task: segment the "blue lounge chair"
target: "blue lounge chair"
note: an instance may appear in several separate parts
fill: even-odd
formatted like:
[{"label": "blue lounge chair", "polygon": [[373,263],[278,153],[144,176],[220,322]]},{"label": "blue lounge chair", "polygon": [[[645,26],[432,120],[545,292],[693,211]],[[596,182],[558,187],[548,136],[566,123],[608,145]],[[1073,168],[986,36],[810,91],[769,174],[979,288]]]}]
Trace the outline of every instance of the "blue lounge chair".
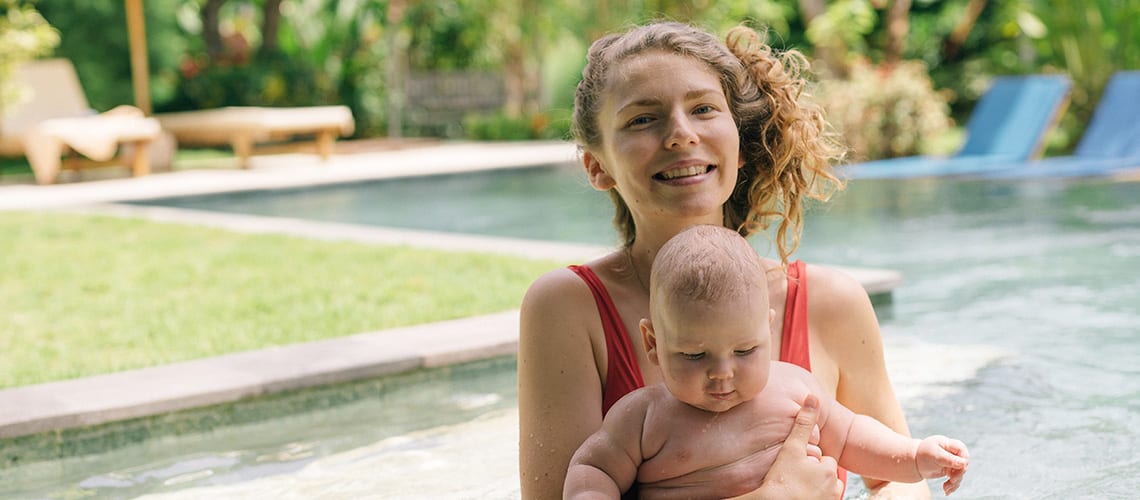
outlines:
[{"label": "blue lounge chair", "polygon": [[997,77],[976,105],[966,125],[966,143],[953,155],[948,157],[914,156],[857,163],[843,167],[849,178],[895,178],[952,175],[959,175],[986,170],[992,166],[1029,161],[1041,155],[1045,136],[1054,126],[1068,103],[1071,81],[1066,75],[1026,75]]},{"label": "blue lounge chair", "polygon": [[979,173],[981,177],[996,178],[1073,177],[1103,175],[1130,168],[1140,168],[1140,71],[1122,71],[1114,74],[1107,84],[1089,123],[1072,155],[1048,158],[1038,161],[1020,163],[1009,165],[1005,168]]}]

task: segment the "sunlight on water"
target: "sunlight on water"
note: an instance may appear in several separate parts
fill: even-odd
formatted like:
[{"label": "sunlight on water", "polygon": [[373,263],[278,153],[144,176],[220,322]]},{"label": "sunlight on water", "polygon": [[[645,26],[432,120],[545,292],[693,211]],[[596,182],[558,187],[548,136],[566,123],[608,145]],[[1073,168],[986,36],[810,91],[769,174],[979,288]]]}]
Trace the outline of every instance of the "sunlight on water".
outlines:
[{"label": "sunlight on water", "polygon": [[294,473],[263,478],[226,486],[187,489],[166,494],[147,495],[139,498],[158,500],[217,498],[259,500],[268,498],[373,498],[498,499],[518,498],[519,494],[517,474],[517,409],[494,411],[469,422],[433,428],[383,440],[373,444],[313,461]]},{"label": "sunlight on water", "polygon": [[[519,497],[517,453],[517,408],[489,412],[469,422],[440,426],[387,439],[349,451],[314,460],[295,472],[221,486],[201,487],[141,497],[152,500],[177,500],[201,498],[221,498],[238,499],[334,497],[339,498],[507,499]],[[974,378],[981,369],[1006,356],[1001,350],[983,346],[958,346],[952,349],[915,340],[891,340],[885,346],[889,369],[901,401],[908,407],[919,405],[922,398],[938,397],[961,390],[961,383]],[[181,464],[185,469],[195,469],[195,461]],[[205,478],[204,470],[193,473]],[[469,394],[468,399],[480,399]]]}]

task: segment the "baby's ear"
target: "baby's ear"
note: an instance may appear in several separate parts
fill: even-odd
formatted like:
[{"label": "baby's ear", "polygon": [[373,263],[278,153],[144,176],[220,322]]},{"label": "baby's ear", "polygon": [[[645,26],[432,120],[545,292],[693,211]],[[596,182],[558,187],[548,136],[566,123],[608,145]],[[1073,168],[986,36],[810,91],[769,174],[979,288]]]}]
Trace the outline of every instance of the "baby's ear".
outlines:
[{"label": "baby's ear", "polygon": [[656,350],[657,341],[651,320],[647,318],[644,318],[639,321],[639,328],[641,332],[647,357],[654,365],[659,365],[659,361],[657,355],[657,348]]},{"label": "baby's ear", "polygon": [[606,170],[597,156],[589,151],[584,151],[582,158],[584,167],[587,173],[588,179],[590,183],[596,190],[603,191],[607,191],[615,187],[616,183]]}]

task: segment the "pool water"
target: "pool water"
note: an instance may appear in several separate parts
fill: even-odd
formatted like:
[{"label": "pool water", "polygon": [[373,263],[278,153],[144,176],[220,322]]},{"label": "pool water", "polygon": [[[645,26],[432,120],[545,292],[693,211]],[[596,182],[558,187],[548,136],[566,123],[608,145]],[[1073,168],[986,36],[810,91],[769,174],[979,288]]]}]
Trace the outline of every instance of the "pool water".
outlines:
[{"label": "pool water", "polygon": [[[482,452],[477,460],[455,460],[463,455],[440,452],[447,447],[472,447],[471,440],[452,438],[467,434],[456,429],[481,429],[478,439],[517,442],[517,432],[511,425],[492,425],[518,413],[514,357],[500,357],[459,365],[301,391],[211,409],[220,418],[203,420],[199,410],[177,419],[156,419],[145,426],[150,437],[106,453],[50,462],[32,462],[0,470],[0,498],[134,498],[147,495],[172,495],[183,498],[366,498],[378,495],[388,498],[417,498],[410,492],[422,491],[432,498],[446,489],[430,471],[445,467],[455,478],[464,478],[464,471],[474,471],[458,484],[470,485],[480,467],[493,463],[514,466],[514,455],[496,460]],[[388,479],[381,488],[367,467],[378,467]],[[281,486],[266,489],[263,485],[268,478]],[[239,419],[231,416],[238,411],[247,414]],[[229,419],[223,426],[209,421]],[[425,453],[438,455],[433,459],[424,459]],[[481,444],[474,449],[494,449]]]},{"label": "pool water", "polygon": [[274,190],[201,195],[133,202],[139,204],[390,227],[532,239],[609,245],[616,241],[615,233],[609,229],[613,206],[607,195],[594,190],[588,185],[581,167],[569,163],[541,167],[490,171],[473,174],[451,174],[367,181],[357,183]]},{"label": "pool water", "polygon": [[[947,434],[969,444],[973,463],[957,498],[1134,498],[1140,486],[1140,312],[1140,183],[1114,183],[1095,180],[1010,182],[916,179],[855,181],[831,204],[811,210],[798,257],[811,262],[896,269],[906,277],[890,304],[878,308],[890,372],[914,435]],[[354,424],[336,424],[325,436],[306,427],[278,430],[274,418],[242,433],[266,436],[259,452],[221,438],[212,449],[154,459],[157,453],[91,468],[52,490],[118,496],[107,477],[162,476],[145,490],[165,498],[306,496],[295,492],[318,491],[345,498],[517,498],[517,402],[511,364],[466,378],[487,380],[481,390],[455,392],[476,408],[417,427],[381,434],[337,433],[338,429],[383,428],[393,416],[376,408],[350,411]],[[448,176],[273,194],[268,209],[248,195],[176,200],[175,205],[250,213],[603,244],[612,243],[609,200],[588,188],[575,167],[551,167],[473,176]],[[452,393],[427,383],[420,390],[446,402]],[[411,406],[395,413],[427,417],[431,410]],[[864,494],[856,480],[846,496],[853,499]],[[306,457],[281,463],[274,454]],[[224,472],[208,472],[211,463],[224,464]],[[759,238],[754,245],[768,253],[768,243]],[[27,497],[50,496],[42,488]],[[340,446],[315,445],[330,439]]]}]

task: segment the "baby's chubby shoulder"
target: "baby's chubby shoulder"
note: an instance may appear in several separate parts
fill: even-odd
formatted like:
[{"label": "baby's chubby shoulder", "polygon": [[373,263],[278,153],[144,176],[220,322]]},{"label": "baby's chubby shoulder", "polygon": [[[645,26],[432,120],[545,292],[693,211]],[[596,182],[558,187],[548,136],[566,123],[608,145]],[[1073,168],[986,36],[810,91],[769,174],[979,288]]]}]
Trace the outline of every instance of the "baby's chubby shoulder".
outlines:
[{"label": "baby's chubby shoulder", "polygon": [[802,381],[814,378],[812,374],[807,370],[800,366],[792,363],[774,360],[771,363],[771,374],[770,379],[775,379],[776,375]]},{"label": "baby's chubby shoulder", "polygon": [[781,361],[772,361],[769,379],[765,392],[771,391],[781,396],[790,398],[798,402],[803,402],[803,397],[809,394],[820,395],[822,391],[818,380],[807,370],[797,365]]},{"label": "baby's chubby shoulder", "polygon": [[658,383],[639,388],[628,393],[622,397],[615,403],[611,412],[615,409],[623,409],[627,410],[635,408],[644,409],[669,403],[674,399],[663,383]]}]

